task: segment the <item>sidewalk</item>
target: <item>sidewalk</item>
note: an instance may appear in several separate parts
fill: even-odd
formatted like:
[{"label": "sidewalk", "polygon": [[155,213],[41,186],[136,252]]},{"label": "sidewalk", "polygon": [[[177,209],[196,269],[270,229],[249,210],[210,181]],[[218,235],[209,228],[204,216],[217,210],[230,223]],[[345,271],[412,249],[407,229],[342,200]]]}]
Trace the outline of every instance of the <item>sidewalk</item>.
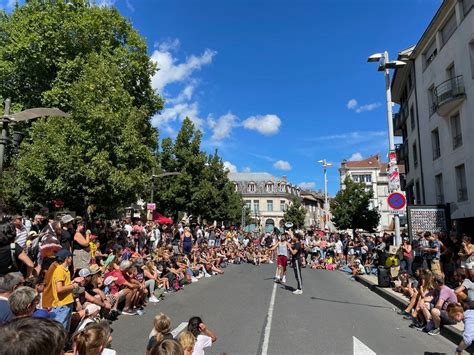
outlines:
[{"label": "sidewalk", "polygon": [[[383,288],[378,286],[377,276],[373,275],[359,275],[355,276],[356,280],[367,287],[372,291],[378,294],[383,298],[396,306],[401,309],[405,309],[409,302],[407,298],[401,294],[394,291],[390,288]],[[441,329],[441,335],[448,339],[457,345],[462,339],[464,324],[461,322],[453,326],[454,325],[443,326]],[[473,353],[472,346],[468,348],[470,353]]]}]

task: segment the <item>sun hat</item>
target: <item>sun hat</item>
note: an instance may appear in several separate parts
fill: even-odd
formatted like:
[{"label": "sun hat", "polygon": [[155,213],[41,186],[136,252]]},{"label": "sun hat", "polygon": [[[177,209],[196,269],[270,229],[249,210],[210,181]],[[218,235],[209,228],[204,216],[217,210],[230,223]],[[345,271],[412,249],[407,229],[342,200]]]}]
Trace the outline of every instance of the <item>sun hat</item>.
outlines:
[{"label": "sun hat", "polygon": [[117,280],[117,277],[112,276],[108,276],[107,279],[106,277],[103,283],[106,286],[108,286],[113,282]]},{"label": "sun hat", "polygon": [[100,310],[101,308],[101,307],[95,304],[89,303],[85,308],[85,309],[89,315],[90,315]]},{"label": "sun hat", "polygon": [[62,224],[66,224],[74,221],[74,218],[69,214],[65,214],[67,215],[62,216],[61,221]]},{"label": "sun hat", "polygon": [[101,270],[99,266],[100,265],[94,264],[89,266],[89,269],[92,275],[96,274],[101,272]]}]

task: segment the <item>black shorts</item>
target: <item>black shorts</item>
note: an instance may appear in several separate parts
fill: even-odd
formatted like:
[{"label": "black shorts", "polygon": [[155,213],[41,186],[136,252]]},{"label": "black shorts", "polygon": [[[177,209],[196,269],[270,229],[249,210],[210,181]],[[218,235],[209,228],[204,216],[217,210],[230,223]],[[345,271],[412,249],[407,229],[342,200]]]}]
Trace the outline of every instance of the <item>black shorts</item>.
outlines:
[{"label": "black shorts", "polygon": [[457,323],[456,321],[450,318],[445,310],[441,310],[440,313],[441,325],[453,325]]}]

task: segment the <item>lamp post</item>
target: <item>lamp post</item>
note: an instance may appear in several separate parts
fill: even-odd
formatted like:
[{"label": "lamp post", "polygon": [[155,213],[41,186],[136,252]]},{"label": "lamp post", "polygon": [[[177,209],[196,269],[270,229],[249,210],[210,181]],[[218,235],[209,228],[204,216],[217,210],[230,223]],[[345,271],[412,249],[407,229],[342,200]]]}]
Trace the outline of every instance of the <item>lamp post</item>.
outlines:
[{"label": "lamp post", "polygon": [[[9,140],[8,137],[8,126],[15,123],[32,120],[32,119],[45,116],[51,116],[68,117],[68,114],[58,109],[54,108],[34,108],[25,110],[14,114],[10,114],[10,109],[11,101],[8,97],[5,101],[4,113],[1,119],[2,129],[0,139],[0,175],[3,171],[3,167],[5,151],[5,148]],[[19,132],[15,132],[16,134],[14,140],[16,148],[19,146],[21,138]]]},{"label": "lamp post", "polygon": [[327,184],[328,183],[327,176],[327,168],[333,166],[333,164],[331,163],[327,163],[326,159],[322,159],[324,160],[319,160],[318,163],[322,164],[324,173],[324,194],[325,198],[324,209],[324,226],[326,229],[327,225],[327,219],[329,207],[328,203]]},{"label": "lamp post", "polygon": [[[396,158],[394,138],[393,118],[392,109],[393,102],[392,104],[390,81],[390,73],[389,69],[395,69],[400,68],[406,65],[405,62],[396,60],[394,61],[389,61],[389,55],[387,51],[374,54],[368,57],[368,62],[379,62],[378,71],[383,71],[385,75],[386,102],[387,110],[388,133],[389,143],[389,155],[390,165],[392,165],[392,157],[395,157],[395,166],[396,164]],[[401,243],[399,214],[394,214],[395,236],[394,245],[399,246]],[[400,189],[399,179],[396,183],[391,182],[389,178],[389,189],[391,193]]]}]

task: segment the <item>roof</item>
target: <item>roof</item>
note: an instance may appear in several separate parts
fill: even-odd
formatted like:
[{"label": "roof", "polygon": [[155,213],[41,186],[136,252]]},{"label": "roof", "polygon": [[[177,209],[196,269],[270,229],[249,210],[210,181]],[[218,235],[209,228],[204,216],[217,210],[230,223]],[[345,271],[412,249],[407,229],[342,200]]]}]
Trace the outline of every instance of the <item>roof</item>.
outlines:
[{"label": "roof", "polygon": [[234,181],[268,181],[279,182],[280,180],[279,178],[268,173],[263,172],[257,173],[259,172],[248,172],[246,173],[229,173],[228,176],[229,180]]},{"label": "roof", "polygon": [[380,157],[378,154],[369,157],[363,160],[346,161],[342,163],[341,169],[342,168],[367,168],[382,169],[382,167],[387,165],[387,163],[381,162],[380,161]]}]

